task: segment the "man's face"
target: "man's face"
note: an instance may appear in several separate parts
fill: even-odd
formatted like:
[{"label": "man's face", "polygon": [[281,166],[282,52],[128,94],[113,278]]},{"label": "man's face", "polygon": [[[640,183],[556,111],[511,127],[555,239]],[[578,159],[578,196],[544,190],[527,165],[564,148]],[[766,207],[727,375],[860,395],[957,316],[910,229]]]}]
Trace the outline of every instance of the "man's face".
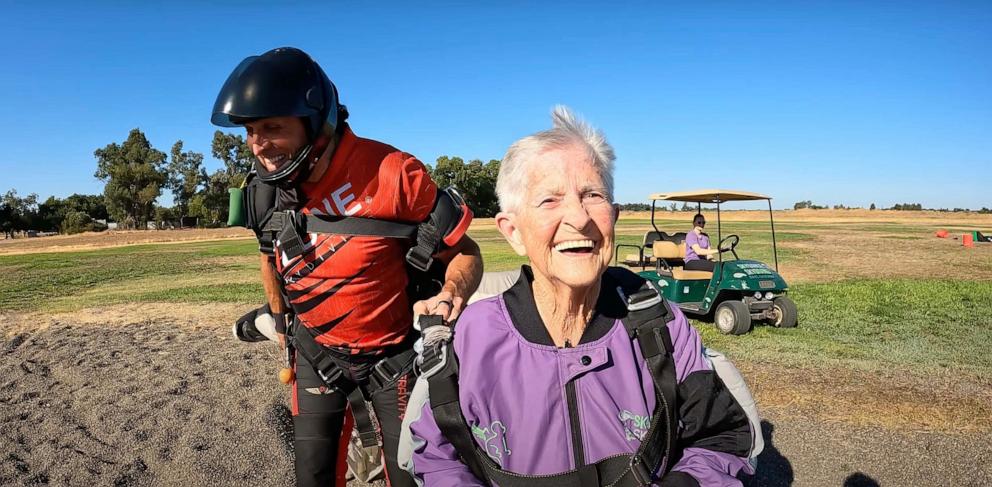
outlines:
[{"label": "man's face", "polygon": [[503,213],[497,217],[498,226],[518,253],[527,256],[535,271],[549,279],[574,287],[586,287],[599,280],[613,256],[614,226],[618,210],[609,200],[604,182],[595,169],[585,147],[574,145],[542,153],[531,169],[520,207],[511,213]]},{"label": "man's face", "polygon": [[306,130],[301,120],[296,117],[272,117],[249,122],[244,125],[247,132],[247,142],[255,156],[267,171],[273,172],[292,159],[293,155],[307,144]]}]

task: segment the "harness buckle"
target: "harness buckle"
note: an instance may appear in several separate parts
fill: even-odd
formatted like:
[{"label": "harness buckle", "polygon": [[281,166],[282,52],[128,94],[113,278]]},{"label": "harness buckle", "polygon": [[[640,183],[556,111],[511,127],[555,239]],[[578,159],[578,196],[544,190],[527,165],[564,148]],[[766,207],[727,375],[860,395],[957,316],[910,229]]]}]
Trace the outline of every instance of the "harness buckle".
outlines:
[{"label": "harness buckle", "polygon": [[336,383],[341,379],[343,373],[340,367],[333,364],[325,369],[314,367],[320,377],[328,386],[337,387]]},{"label": "harness buckle", "polygon": [[437,343],[433,347],[428,347],[423,350],[423,360],[420,366],[420,378],[428,379],[440,371],[444,369],[447,364],[448,348],[448,341],[444,340]]},{"label": "harness buckle", "polygon": [[649,289],[645,290],[640,290],[628,296],[624,292],[621,286],[617,286],[617,292],[626,303],[628,311],[639,311],[650,308],[659,304],[662,302],[662,296],[659,290],[649,281],[645,281]]},{"label": "harness buckle", "polygon": [[292,259],[302,254],[304,248],[304,244],[300,234],[302,225],[305,232],[304,215],[298,213],[292,210],[288,210],[284,212],[276,212],[271,216],[274,220],[273,224],[279,229],[278,236],[281,246],[281,251],[287,258]]},{"label": "harness buckle", "polygon": [[644,462],[640,455],[634,454],[630,461],[629,468],[631,473],[638,485],[645,486],[650,485],[653,480],[653,476],[652,473],[644,463]]},{"label": "harness buckle", "polygon": [[415,246],[410,248],[405,256],[408,263],[415,268],[423,272],[427,272],[433,262],[433,257],[418,247]]},{"label": "harness buckle", "polygon": [[373,365],[371,373],[369,377],[370,383],[372,387],[370,390],[377,391],[394,379],[402,370],[394,370],[390,362],[390,358],[380,360],[380,361]]}]

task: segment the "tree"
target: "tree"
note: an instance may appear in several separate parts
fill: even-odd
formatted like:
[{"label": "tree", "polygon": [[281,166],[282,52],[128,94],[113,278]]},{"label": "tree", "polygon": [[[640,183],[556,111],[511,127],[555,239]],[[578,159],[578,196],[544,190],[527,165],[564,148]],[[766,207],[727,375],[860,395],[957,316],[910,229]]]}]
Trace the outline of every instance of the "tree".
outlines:
[{"label": "tree", "polygon": [[487,164],[477,159],[465,163],[461,157],[439,156],[434,167],[429,170],[432,178],[440,189],[455,186],[465,199],[467,204],[476,217],[486,218],[495,216],[499,209],[495,187],[500,165],[500,160],[490,160]]},{"label": "tree", "polygon": [[[628,203],[626,204],[621,204],[621,211],[632,211],[630,212],[639,211],[651,211],[651,206],[647,204],[643,203]],[[659,209],[663,210],[666,208],[663,206]]]},{"label": "tree", "polygon": [[172,146],[171,157],[167,170],[168,177],[166,186],[173,191],[175,209],[180,217],[189,215],[189,207],[190,201],[200,188],[205,185],[208,179],[206,172],[203,166],[203,154],[191,151],[183,152],[183,141],[179,140]]},{"label": "tree", "polygon": [[240,186],[247,174],[251,171],[254,159],[254,155],[244,139],[239,135],[225,133],[218,130],[214,134],[212,145],[212,156],[222,161],[225,166],[224,172],[231,178],[232,186]]},{"label": "tree", "polygon": [[67,212],[67,205],[65,201],[54,196],[51,196],[44,202],[38,205],[38,214],[36,228],[45,231],[60,231],[63,220]]},{"label": "tree", "polygon": [[229,205],[228,189],[231,185],[231,179],[225,170],[219,170],[211,174],[206,183],[204,190],[193,197],[190,202],[189,211],[189,216],[195,216],[203,218],[207,222],[216,225],[227,220]]},{"label": "tree", "polygon": [[6,237],[13,238],[16,232],[22,232],[32,228],[38,217],[38,195],[34,193],[30,194],[26,197],[19,197],[15,189],[11,189],[5,194],[0,202],[0,227]]},{"label": "tree", "polygon": [[159,230],[172,227],[174,228],[174,225],[178,220],[175,208],[171,208],[159,206],[156,206],[155,211],[155,228]]},{"label": "tree", "polygon": [[876,205],[873,203],[872,202],[869,208],[869,210],[876,210]]},{"label": "tree", "polygon": [[161,189],[167,180],[164,166],[166,154],[153,148],[145,136],[138,128],[131,130],[127,139],[121,146],[114,142],[101,149],[97,149],[94,154],[98,161],[95,176],[105,182],[104,196],[111,216],[126,226],[135,225],[141,228],[147,228],[147,222],[151,219],[155,201],[161,193]]},{"label": "tree", "polygon": [[229,208],[229,188],[241,186],[251,169],[254,160],[254,156],[243,138],[239,135],[224,133],[220,131],[215,131],[212,143],[212,156],[224,162],[224,168],[216,171],[204,179],[202,191],[191,198],[188,210],[188,215],[204,218],[208,222],[215,224],[226,221]]},{"label": "tree", "polygon": [[100,195],[90,195],[74,194],[63,200],[68,211],[79,211],[85,213],[95,220],[107,220],[109,216],[104,197]]},{"label": "tree", "polygon": [[72,234],[81,233],[87,231],[93,223],[91,218],[84,212],[72,210],[68,212],[63,219],[61,227],[62,232],[66,234]]}]

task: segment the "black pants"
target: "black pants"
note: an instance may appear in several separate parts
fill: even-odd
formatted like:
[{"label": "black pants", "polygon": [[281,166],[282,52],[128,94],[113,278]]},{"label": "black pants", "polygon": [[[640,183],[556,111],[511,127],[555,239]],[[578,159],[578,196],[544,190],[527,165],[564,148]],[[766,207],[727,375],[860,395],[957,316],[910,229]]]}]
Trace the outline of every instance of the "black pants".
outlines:
[{"label": "black pants", "polygon": [[[293,397],[294,401],[295,467],[298,486],[334,486],[339,447],[348,394],[360,383],[364,383],[370,369],[375,362],[367,359],[351,360],[342,364],[346,374],[352,382],[349,390],[328,389],[310,364],[298,353]],[[401,423],[416,377],[411,370],[403,374],[382,389],[372,394],[371,401],[380,426],[388,481],[388,485],[395,487],[413,486],[414,482],[407,472],[399,468],[396,459]]]},{"label": "black pants", "polygon": [[715,268],[715,262],[705,259],[698,259],[696,260],[692,260],[685,262],[683,269],[686,270],[693,270],[706,271],[713,272]]}]

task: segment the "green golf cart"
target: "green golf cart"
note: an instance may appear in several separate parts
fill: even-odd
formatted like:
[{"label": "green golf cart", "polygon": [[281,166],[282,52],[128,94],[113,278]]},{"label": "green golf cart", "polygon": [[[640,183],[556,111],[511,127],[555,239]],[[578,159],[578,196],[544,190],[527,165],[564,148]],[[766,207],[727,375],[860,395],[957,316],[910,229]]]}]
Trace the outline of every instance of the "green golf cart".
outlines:
[{"label": "green golf cart", "polygon": [[[706,321],[712,320],[721,333],[740,335],[749,331],[753,321],[765,321],[777,327],[796,327],[798,313],[796,305],[787,297],[788,285],[778,272],[777,249],[770,197],[750,192],[722,190],[698,190],[674,193],[660,193],[651,195],[652,204],[651,223],[653,230],[647,232],[641,246],[620,244],[616,246],[616,259],[620,260],[620,249],[626,247],[634,248],[638,253],[626,255],[622,263],[632,268],[640,268],[639,275],[656,283],[665,297],[677,305],[688,315]],[[686,231],[670,233],[658,229],[655,222],[656,206],[659,201],[685,202],[696,203],[701,213],[703,203],[716,204],[717,220],[717,239],[720,252],[713,272],[683,269]],[[767,200],[771,225],[773,252],[775,260],[774,269],[759,261],[741,259],[735,250],[741,238],[737,235],[722,236],[720,216],[720,205],[725,202]]]}]

